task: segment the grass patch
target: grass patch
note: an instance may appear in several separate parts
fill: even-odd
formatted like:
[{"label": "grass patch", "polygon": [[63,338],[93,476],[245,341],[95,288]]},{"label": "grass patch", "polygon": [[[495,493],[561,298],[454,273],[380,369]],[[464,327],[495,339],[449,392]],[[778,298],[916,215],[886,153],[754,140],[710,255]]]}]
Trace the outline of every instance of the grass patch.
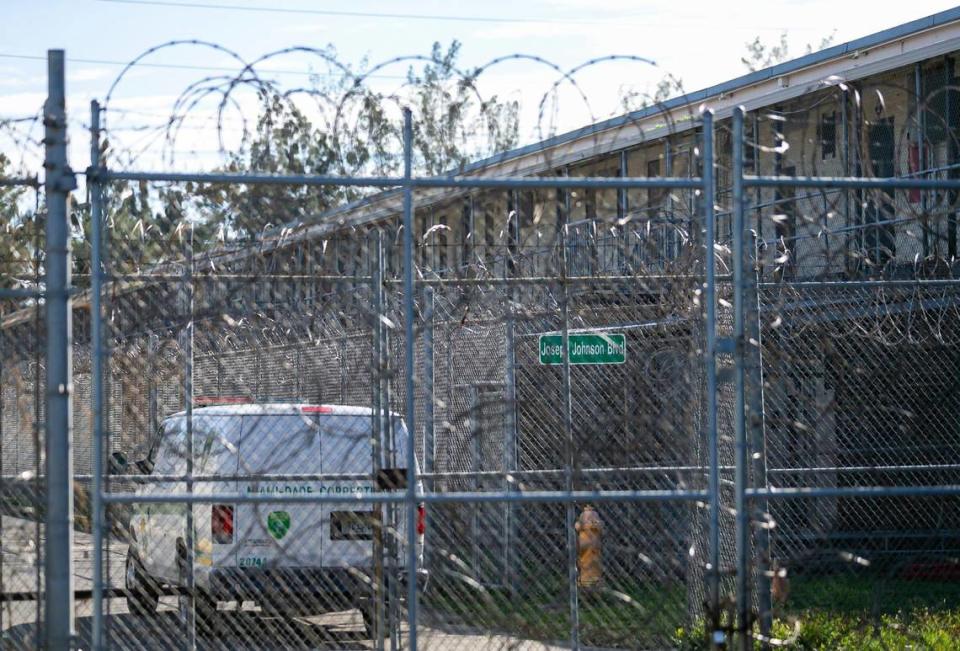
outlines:
[{"label": "grass patch", "polygon": [[[772,634],[779,641],[773,648],[786,648],[798,651],[873,651],[914,650],[951,651],[960,648],[960,613],[953,611],[942,612],[920,611],[882,615],[875,619],[824,611],[808,611],[791,618],[778,618],[774,623]],[[678,629],[670,646],[683,651],[697,651],[707,648],[704,631],[701,627],[694,630]],[[757,641],[753,648],[760,650],[761,644]]]},{"label": "grass patch", "polygon": [[800,650],[841,649],[876,651],[896,649],[926,649],[947,651],[960,648],[960,611],[943,611],[911,610],[871,617],[863,617],[850,614],[843,615],[827,611],[809,611],[798,616],[797,625],[785,620],[778,620],[774,630],[774,636],[783,639],[795,639],[791,647]]},{"label": "grass patch", "polygon": [[[566,641],[570,639],[571,625],[568,588],[563,582],[535,583],[515,597],[505,590],[476,587],[450,579],[434,583],[423,605],[437,623],[508,634],[519,638],[546,641]],[[670,644],[678,628],[687,620],[686,590],[682,585],[607,585],[602,588],[579,591],[580,640],[583,645],[614,648],[663,647]]]},{"label": "grass patch", "polygon": [[[794,577],[791,581],[790,596],[782,606],[777,607],[772,636],[786,643],[786,648],[802,651],[827,650],[849,650],[884,651],[904,649],[943,651],[960,649],[960,582],[946,581],[909,580],[887,576],[849,575]],[[671,644],[683,651],[706,648],[703,626],[693,629],[678,629]]]},{"label": "grass patch", "polygon": [[790,595],[785,604],[785,611],[822,610],[848,614],[865,613],[880,615],[913,610],[924,610],[939,611],[960,609],[960,581],[937,581],[911,580],[881,576],[862,576],[838,575],[836,576],[796,577],[791,580]]},{"label": "grass patch", "polygon": [[776,637],[788,639],[795,635],[794,649],[960,649],[960,582],[950,581],[911,580],[887,576],[839,576],[798,578],[791,582],[791,593],[783,608],[783,616],[778,619],[774,632]]},{"label": "grass patch", "polygon": [[[777,608],[773,637],[790,642],[788,648],[802,650],[855,650],[928,649],[936,651],[960,649],[960,581],[910,580],[885,576],[841,575],[791,578],[789,599]],[[600,590],[580,592],[580,633],[582,645],[626,649],[676,648],[689,651],[706,648],[703,627],[688,627],[686,587],[681,584],[608,584]],[[433,584],[423,605],[435,624],[457,626],[544,641],[567,641],[570,637],[569,597],[564,580],[532,582],[523,593],[513,598],[506,590],[483,588],[449,576]]]}]

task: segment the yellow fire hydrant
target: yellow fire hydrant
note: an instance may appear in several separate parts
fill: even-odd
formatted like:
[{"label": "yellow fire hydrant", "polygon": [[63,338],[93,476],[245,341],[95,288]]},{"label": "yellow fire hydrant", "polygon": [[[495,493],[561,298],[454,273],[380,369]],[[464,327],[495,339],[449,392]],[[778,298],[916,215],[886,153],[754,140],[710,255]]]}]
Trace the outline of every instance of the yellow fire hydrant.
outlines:
[{"label": "yellow fire hydrant", "polygon": [[578,563],[578,585],[583,588],[592,588],[601,582],[603,570],[601,553],[602,523],[597,511],[588,504],[578,518],[575,527],[577,533]]}]

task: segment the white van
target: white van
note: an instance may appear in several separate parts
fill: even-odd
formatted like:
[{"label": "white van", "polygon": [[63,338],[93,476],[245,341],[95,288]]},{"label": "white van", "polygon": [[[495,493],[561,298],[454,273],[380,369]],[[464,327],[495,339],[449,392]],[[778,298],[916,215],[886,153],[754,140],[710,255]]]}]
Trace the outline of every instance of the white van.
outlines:
[{"label": "white van", "polygon": [[[382,521],[385,545],[393,535],[397,546],[397,562],[385,562],[384,579],[406,583],[406,520],[402,505],[397,507],[396,527],[389,526],[387,505],[281,503],[201,504],[193,505],[195,600],[198,625],[214,617],[219,601],[254,601],[270,611],[315,614],[360,607],[368,633],[372,627],[373,544],[375,524]],[[401,417],[392,413],[381,459],[380,487],[376,487],[373,472],[373,413],[370,408],[303,404],[231,404],[193,409],[194,475],[224,475],[224,481],[195,481],[193,492],[198,495],[220,493],[361,495],[385,489],[383,477],[399,482],[405,474],[407,430]],[[154,612],[164,587],[185,587],[188,574],[186,546],[187,504],[143,503],[134,506],[129,525],[130,542],[125,575],[126,596],[132,613]],[[187,418],[182,412],[165,419],[146,458],[128,466],[121,454],[114,460],[129,472],[180,477],[187,474]],[[137,483],[136,494],[186,493],[184,483]],[[417,523],[420,561],[423,553],[425,514],[420,504]],[[324,475],[323,481],[284,479],[282,475]],[[426,584],[427,571],[418,569],[419,588]],[[180,596],[182,612],[189,600]]]}]

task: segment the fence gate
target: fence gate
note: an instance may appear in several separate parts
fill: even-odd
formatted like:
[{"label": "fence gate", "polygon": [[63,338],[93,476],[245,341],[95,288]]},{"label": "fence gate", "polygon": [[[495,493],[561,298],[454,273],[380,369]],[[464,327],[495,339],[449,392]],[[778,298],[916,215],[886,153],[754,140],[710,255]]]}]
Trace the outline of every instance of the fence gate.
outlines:
[{"label": "fence gate", "polygon": [[[18,213],[0,239],[0,628],[3,648],[307,648],[351,646],[398,649],[503,648],[750,648],[816,639],[818,622],[858,643],[935,646],[960,608],[956,563],[960,526],[960,268],[957,263],[956,115],[919,95],[927,69],[871,107],[878,119],[863,142],[862,94],[828,79],[818,94],[816,125],[800,111],[698,113],[662,142],[664,156],[631,146],[582,169],[544,144],[542,174],[520,177],[497,161],[483,174],[436,174],[417,144],[413,109],[398,110],[388,140],[403,145],[381,168],[355,167],[342,174],[264,171],[238,153],[224,172],[194,173],[124,168],[98,102],[91,103],[90,160],[83,203],[67,160],[63,51],[50,52],[43,179],[0,176],[0,206]],[[230,108],[236,88],[251,88],[265,111],[284,111],[288,100],[244,66],[239,78],[207,79]],[[259,121],[257,129],[299,132],[303,113]],[[341,103],[375,101],[352,76]],[[805,145],[820,139],[819,168],[804,170]],[[211,89],[200,83],[181,98],[188,105]]]},{"label": "fence gate", "polygon": [[[469,471],[475,474],[471,488],[475,491],[505,489],[507,483],[502,479],[508,466],[505,462],[505,447],[507,419],[506,410],[508,406],[504,399],[505,385],[497,383],[476,383],[459,388],[464,390],[469,401],[468,418],[471,463]],[[507,550],[509,546],[509,504],[477,504],[472,518],[471,529],[472,558],[477,577],[483,584],[493,587],[508,587],[509,575]]]}]

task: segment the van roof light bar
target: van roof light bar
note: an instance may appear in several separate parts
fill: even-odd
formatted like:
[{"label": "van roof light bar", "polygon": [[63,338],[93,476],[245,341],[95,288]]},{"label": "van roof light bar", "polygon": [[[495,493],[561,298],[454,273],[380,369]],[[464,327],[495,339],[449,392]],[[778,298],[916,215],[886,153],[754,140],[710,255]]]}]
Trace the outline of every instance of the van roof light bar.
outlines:
[{"label": "van roof light bar", "polygon": [[252,398],[243,396],[200,396],[194,398],[194,404],[198,406],[230,405],[237,404],[251,404],[255,401]]}]

